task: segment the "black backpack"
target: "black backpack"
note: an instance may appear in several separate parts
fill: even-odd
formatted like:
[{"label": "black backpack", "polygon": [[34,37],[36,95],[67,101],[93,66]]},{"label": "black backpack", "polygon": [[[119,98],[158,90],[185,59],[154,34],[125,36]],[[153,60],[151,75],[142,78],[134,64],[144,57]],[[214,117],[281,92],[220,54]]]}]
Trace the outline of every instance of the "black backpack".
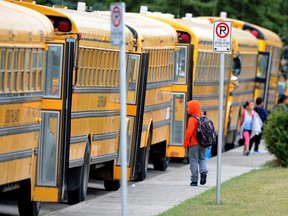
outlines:
[{"label": "black backpack", "polygon": [[206,148],[214,145],[217,143],[216,138],[216,133],[214,125],[212,121],[204,115],[203,115],[200,117],[194,115],[193,117],[197,119],[198,120],[198,124],[197,129],[196,139],[200,145]]}]

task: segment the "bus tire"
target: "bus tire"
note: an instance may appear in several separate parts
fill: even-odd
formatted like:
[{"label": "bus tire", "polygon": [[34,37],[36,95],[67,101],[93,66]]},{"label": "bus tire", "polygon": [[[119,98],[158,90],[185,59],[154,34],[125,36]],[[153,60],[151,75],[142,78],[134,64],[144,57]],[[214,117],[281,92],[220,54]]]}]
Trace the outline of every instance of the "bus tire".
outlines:
[{"label": "bus tire", "polygon": [[167,169],[169,161],[168,163],[168,161],[166,157],[161,157],[163,158],[153,160],[153,165],[155,170],[161,171],[165,171]]},{"label": "bus tire", "polygon": [[120,187],[120,180],[105,180],[104,183],[104,187],[106,191],[117,191]]},{"label": "bus tire", "polygon": [[90,169],[90,146],[87,142],[84,157],[84,163],[80,168],[80,172],[76,172],[75,171],[75,175],[72,174],[69,178],[71,177],[74,178],[79,178],[80,183],[78,188],[73,190],[68,190],[68,204],[72,205],[75,204],[76,204],[85,200],[87,193],[89,177]]},{"label": "bus tire", "polygon": [[149,157],[150,153],[151,140],[152,136],[151,138],[152,133],[150,132],[148,136],[147,145],[147,147],[140,149],[140,170],[137,174],[137,176],[136,180],[138,181],[142,181],[146,178],[148,170]]},{"label": "bus tire", "polygon": [[31,201],[31,186],[30,179],[29,181],[25,181],[20,184],[20,188],[18,200],[18,211],[20,216],[25,216],[29,215],[34,216],[38,216],[38,215],[40,211],[41,203],[39,202]]}]

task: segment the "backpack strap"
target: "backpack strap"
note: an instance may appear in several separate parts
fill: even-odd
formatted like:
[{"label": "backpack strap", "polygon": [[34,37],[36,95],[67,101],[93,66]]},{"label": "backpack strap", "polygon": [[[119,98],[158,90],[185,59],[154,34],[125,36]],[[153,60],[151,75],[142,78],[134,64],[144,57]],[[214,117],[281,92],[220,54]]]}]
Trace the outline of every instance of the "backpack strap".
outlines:
[{"label": "backpack strap", "polygon": [[194,115],[191,116],[195,118],[199,121],[200,119],[198,116]]}]

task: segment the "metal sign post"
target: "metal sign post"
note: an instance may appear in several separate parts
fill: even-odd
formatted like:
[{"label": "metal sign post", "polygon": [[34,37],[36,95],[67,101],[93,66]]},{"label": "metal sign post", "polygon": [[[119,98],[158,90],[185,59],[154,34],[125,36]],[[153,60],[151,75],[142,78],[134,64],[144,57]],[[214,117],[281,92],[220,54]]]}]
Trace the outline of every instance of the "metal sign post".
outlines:
[{"label": "metal sign post", "polygon": [[125,61],[126,63],[125,46],[125,40],[124,23],[125,3],[113,3],[110,5],[111,17],[111,41],[112,45],[120,46],[120,136],[121,168],[121,179],[122,201],[122,216],[127,216],[127,147],[126,126],[126,120],[127,116],[126,109],[126,72],[125,67],[126,69]]},{"label": "metal sign post", "polygon": [[219,20],[221,21],[214,21],[213,40],[213,51],[216,52],[221,52],[220,55],[220,66],[219,89],[219,112],[218,123],[219,121],[218,128],[218,136],[217,159],[217,181],[216,200],[217,204],[220,204],[220,199],[221,177],[221,169],[222,151],[222,147],[223,125],[223,105],[224,83],[224,52],[230,52],[231,50],[231,33],[232,29],[231,26],[231,22],[227,21]]}]

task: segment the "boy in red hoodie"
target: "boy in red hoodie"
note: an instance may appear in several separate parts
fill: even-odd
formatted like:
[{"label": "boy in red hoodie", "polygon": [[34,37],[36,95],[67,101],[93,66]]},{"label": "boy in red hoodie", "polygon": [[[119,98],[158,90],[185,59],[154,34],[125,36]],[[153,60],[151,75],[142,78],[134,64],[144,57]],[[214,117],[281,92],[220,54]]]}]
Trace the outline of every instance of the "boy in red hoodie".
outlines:
[{"label": "boy in red hoodie", "polygon": [[207,174],[208,172],[205,157],[206,149],[197,143],[196,137],[198,121],[194,116],[202,117],[200,116],[202,116],[200,103],[196,100],[192,100],[187,103],[187,111],[190,116],[188,122],[185,139],[184,140],[183,146],[188,149],[189,155],[189,159],[191,174],[191,181],[190,186],[197,186],[198,184],[199,173],[198,169],[198,165],[199,165],[200,171],[200,184],[203,185],[206,183]]}]

